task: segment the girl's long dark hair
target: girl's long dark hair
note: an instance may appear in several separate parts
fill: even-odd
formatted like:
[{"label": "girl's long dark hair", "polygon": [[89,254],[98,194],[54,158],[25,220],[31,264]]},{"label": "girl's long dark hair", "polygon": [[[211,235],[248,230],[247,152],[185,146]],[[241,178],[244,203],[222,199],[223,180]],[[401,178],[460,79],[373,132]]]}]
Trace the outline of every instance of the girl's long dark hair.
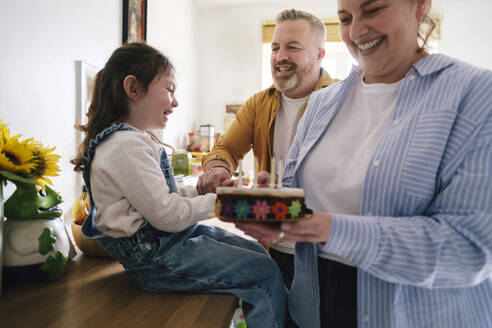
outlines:
[{"label": "girl's long dark hair", "polygon": [[75,166],[74,171],[81,172],[84,170],[82,159],[89,147],[90,141],[100,132],[114,123],[118,123],[123,121],[127,118],[129,113],[127,97],[122,83],[127,75],[134,75],[138,82],[139,88],[146,92],[152,81],[157,77],[169,74],[174,71],[174,67],[167,57],[153,47],[143,43],[128,43],[116,49],[112,54],[103,69],[98,72],[95,79],[92,91],[92,99],[87,116],[88,120],[86,125],[76,125],[76,129],[82,131],[85,135],[82,142],[79,146],[76,156],[71,162]]}]

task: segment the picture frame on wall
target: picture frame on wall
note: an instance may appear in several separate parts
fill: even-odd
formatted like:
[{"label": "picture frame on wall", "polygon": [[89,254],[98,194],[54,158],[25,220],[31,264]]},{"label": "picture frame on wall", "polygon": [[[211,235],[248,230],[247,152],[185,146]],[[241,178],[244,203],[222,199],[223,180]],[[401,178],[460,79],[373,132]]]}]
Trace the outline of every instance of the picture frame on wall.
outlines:
[{"label": "picture frame on wall", "polygon": [[[91,103],[92,95],[92,88],[97,74],[100,68],[87,62],[80,60],[75,60],[76,68],[76,106],[75,125],[85,125],[87,122],[87,114]],[[81,191],[82,185],[82,178],[80,174],[77,174],[75,190],[77,194]],[[81,142],[83,137],[82,132],[76,129],[76,138],[75,143],[76,147],[75,152],[77,152],[77,147]]]},{"label": "picture frame on wall", "polygon": [[147,8],[147,0],[123,0],[123,36],[122,43],[137,42],[146,42]]},{"label": "picture frame on wall", "polygon": [[81,60],[76,60],[76,73],[77,79],[76,83],[77,89],[77,105],[76,120],[76,124],[83,125],[87,123],[87,114],[91,101],[93,84],[97,73],[100,69],[94,65]]}]

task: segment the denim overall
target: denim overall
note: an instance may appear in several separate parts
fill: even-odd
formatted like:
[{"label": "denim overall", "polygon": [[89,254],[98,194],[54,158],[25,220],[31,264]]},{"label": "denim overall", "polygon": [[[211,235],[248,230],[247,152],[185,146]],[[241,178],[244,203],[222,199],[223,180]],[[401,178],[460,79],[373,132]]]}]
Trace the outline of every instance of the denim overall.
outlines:
[{"label": "denim overall", "polygon": [[[249,241],[216,227],[194,224],[179,233],[173,233],[157,230],[146,221],[140,227],[136,233],[130,237],[113,238],[102,234],[93,220],[96,212],[90,186],[90,167],[97,145],[113,132],[120,130],[133,130],[129,126],[122,124],[115,124],[100,133],[91,141],[89,149],[83,161],[85,169],[83,174],[86,187],[90,196],[91,212],[81,228],[86,238],[95,239],[112,256],[122,264],[129,279],[140,288],[152,292],[224,293],[234,295],[243,300],[243,307],[248,328],[262,327],[267,328],[277,327],[282,328],[284,323],[287,295],[282,276],[277,266],[260,244]],[[160,165],[170,191],[176,193],[177,189],[173,173],[164,149],[162,148]]]}]

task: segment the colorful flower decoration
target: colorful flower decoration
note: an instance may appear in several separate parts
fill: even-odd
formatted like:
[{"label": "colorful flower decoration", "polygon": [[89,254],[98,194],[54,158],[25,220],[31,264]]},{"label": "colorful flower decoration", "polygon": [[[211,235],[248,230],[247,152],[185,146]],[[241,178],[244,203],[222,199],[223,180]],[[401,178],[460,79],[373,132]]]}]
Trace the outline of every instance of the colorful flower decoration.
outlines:
[{"label": "colorful flower decoration", "polygon": [[267,201],[263,201],[257,200],[255,204],[253,206],[252,212],[255,216],[256,219],[266,219],[266,217],[270,212],[271,207],[267,204]]},{"label": "colorful flower decoration", "polygon": [[246,201],[238,201],[235,207],[235,210],[238,218],[246,218],[249,213],[250,213],[251,207]]},{"label": "colorful flower decoration", "polygon": [[222,204],[220,200],[218,198],[216,201],[215,215],[217,216],[221,216],[222,206]]},{"label": "colorful flower decoration", "polygon": [[229,200],[225,202],[222,207],[222,215],[225,217],[231,217],[233,213],[234,209],[234,205],[232,201]]},{"label": "colorful flower decoration", "polygon": [[283,203],[279,202],[275,202],[277,203],[272,207],[272,211],[275,215],[275,218],[278,219],[285,219],[286,215],[288,211],[288,206]]},{"label": "colorful flower decoration", "polygon": [[302,209],[302,206],[299,200],[296,200],[292,202],[290,208],[289,206],[288,211],[292,218],[297,218],[299,215]]}]

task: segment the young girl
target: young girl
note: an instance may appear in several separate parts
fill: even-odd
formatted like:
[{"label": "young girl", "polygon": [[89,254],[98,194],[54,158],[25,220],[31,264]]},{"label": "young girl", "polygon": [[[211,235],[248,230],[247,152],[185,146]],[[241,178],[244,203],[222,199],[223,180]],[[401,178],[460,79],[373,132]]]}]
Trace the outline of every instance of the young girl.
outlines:
[{"label": "young girl", "polygon": [[215,195],[210,193],[199,197],[195,187],[177,188],[167,155],[160,142],[148,130],[165,128],[170,113],[179,105],[175,96],[176,84],[173,67],[167,58],[155,49],[145,44],[132,43],[126,44],[115,50],[102,70],[97,74],[87,124],[81,128],[86,134],[76,158],[72,160],[76,171],[83,172],[84,180],[90,195],[91,211],[83,226],[83,231],[87,238],[97,238],[99,244],[122,264],[129,279],[142,289],[157,292],[227,293],[235,295],[243,301],[246,321],[249,328],[262,327],[283,327],[286,303],[286,291],[280,271],[261,245],[236,236],[218,228],[195,223],[214,211]]}]

